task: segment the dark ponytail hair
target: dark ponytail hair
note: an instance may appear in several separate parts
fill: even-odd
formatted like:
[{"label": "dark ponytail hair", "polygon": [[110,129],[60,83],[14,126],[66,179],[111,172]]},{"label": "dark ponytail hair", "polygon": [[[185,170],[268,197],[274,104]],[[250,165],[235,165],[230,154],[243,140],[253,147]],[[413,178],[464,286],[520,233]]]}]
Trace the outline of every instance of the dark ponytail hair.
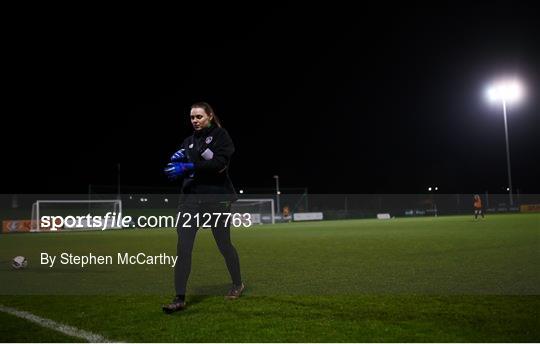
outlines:
[{"label": "dark ponytail hair", "polygon": [[191,109],[196,108],[202,108],[208,115],[212,115],[212,118],[211,123],[219,127],[222,127],[221,123],[219,119],[215,113],[213,109],[208,103],[204,102],[195,102],[191,107]]}]

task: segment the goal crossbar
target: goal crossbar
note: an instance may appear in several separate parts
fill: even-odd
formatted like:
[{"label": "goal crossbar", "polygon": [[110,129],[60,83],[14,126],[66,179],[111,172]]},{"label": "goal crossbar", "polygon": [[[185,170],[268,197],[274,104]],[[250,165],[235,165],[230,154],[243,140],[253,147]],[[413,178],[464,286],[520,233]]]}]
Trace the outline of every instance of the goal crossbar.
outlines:
[{"label": "goal crossbar", "polygon": [[122,201],[118,199],[110,200],[85,200],[38,200],[32,204],[31,223],[31,231],[40,231],[40,204],[76,204],[109,203],[113,203],[113,211],[118,214],[122,212]]},{"label": "goal crossbar", "polygon": [[251,199],[247,199],[241,198],[243,199],[239,199],[235,202],[258,202],[256,203],[265,202],[270,202],[271,206],[271,218],[272,224],[275,224],[275,214],[274,203],[274,199],[270,198]]}]

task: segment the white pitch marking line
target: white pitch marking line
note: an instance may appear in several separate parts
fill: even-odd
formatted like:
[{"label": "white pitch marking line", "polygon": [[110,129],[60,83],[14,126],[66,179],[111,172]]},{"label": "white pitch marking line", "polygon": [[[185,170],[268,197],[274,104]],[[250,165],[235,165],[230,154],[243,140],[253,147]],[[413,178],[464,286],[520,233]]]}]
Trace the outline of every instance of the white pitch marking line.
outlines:
[{"label": "white pitch marking line", "polygon": [[56,322],[55,321],[37,316],[31,313],[2,305],[0,305],[0,311],[13,315],[17,317],[22,318],[35,323],[43,327],[51,329],[62,333],[66,335],[83,339],[89,342],[96,343],[106,343],[117,342],[108,339],[100,335],[71,326]]}]

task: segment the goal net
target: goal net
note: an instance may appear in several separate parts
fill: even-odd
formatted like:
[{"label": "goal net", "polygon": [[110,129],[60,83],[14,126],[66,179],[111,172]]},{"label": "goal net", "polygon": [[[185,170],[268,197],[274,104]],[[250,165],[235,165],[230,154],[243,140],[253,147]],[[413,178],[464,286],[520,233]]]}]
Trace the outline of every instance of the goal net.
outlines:
[{"label": "goal net", "polygon": [[264,224],[275,223],[275,216],[274,199],[240,199],[233,203],[231,210],[232,213],[250,214],[251,222],[254,224]]},{"label": "goal net", "polygon": [[38,200],[32,204],[31,225],[31,231],[68,230],[96,230],[118,228],[116,219],[120,218],[122,211],[122,200]]}]

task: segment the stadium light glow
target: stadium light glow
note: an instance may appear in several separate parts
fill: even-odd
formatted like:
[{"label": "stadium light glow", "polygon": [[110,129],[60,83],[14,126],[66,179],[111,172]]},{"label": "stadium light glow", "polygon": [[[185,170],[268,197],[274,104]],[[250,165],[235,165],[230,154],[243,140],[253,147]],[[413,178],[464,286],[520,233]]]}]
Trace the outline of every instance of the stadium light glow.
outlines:
[{"label": "stadium light glow", "polygon": [[512,185],[511,174],[511,169],[509,145],[507,119],[507,103],[516,102],[522,98],[524,94],[524,89],[520,82],[517,79],[513,78],[512,79],[500,80],[492,84],[487,90],[487,97],[491,102],[500,101],[502,105],[505,129],[506,149],[507,160],[508,188],[510,205],[513,205]]},{"label": "stadium light glow", "polygon": [[486,93],[489,100],[493,102],[495,101],[512,102],[519,101],[523,96],[523,88],[520,82],[516,80],[503,80],[495,83],[488,88]]}]

